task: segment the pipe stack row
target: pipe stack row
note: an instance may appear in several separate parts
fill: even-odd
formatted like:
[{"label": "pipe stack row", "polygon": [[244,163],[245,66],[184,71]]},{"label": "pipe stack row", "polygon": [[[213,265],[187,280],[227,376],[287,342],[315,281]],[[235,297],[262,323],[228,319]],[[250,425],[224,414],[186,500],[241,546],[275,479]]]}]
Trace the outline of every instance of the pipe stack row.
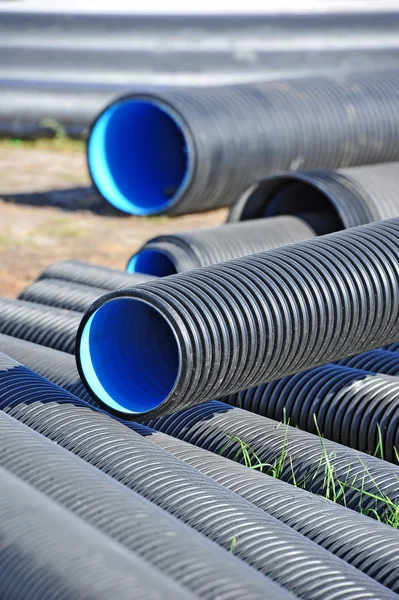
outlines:
[{"label": "pipe stack row", "polygon": [[125,272],[71,260],[51,265],[15,299],[0,298],[0,473],[1,489],[0,532],[6,542],[0,546],[1,598],[183,598],[226,599],[381,600],[399,598],[399,173],[399,70],[336,70],[220,87],[151,89],[122,96],[105,108],[92,124],[87,146],[88,165],[95,188],[117,209],[137,216],[172,215],[229,207],[227,223],[219,227],[163,234],[148,240],[140,249],[127,249]]}]

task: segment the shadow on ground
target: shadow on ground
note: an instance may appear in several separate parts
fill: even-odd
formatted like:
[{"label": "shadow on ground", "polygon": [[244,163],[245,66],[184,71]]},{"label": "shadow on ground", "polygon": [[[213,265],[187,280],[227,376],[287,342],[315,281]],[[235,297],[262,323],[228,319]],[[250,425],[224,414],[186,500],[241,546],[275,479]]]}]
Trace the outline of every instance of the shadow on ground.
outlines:
[{"label": "shadow on ground", "polygon": [[119,211],[108,203],[91,187],[78,186],[66,189],[58,189],[41,192],[37,192],[7,193],[3,194],[0,191],[0,199],[6,202],[31,206],[50,206],[67,211],[88,211],[100,215],[118,217],[126,216],[126,214]]}]

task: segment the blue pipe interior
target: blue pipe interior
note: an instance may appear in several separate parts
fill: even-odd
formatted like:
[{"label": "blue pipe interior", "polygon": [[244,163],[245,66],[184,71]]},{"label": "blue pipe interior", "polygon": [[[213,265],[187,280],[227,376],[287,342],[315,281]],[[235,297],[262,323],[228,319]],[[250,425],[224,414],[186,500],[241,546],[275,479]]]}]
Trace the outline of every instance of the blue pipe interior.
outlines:
[{"label": "blue pipe interior", "polygon": [[152,249],[143,249],[132,256],[128,263],[126,270],[130,273],[142,273],[161,277],[178,273],[175,265],[169,256],[158,250]]},{"label": "blue pipe interior", "polygon": [[173,388],[178,374],[179,364],[179,353],[176,339],[170,326],[158,311],[142,301],[126,297],[112,299],[98,308],[86,323],[80,342],[80,356],[81,366],[91,390],[109,407],[125,414],[140,414],[155,408],[165,400]]},{"label": "blue pipe interior", "polygon": [[182,125],[176,116],[172,116],[165,107],[156,101],[131,98],[119,101],[111,105],[95,122],[88,143],[88,161],[92,177],[101,194],[114,206],[120,210],[134,215],[148,215],[162,212],[179,198],[189,183],[191,171],[188,149]]}]

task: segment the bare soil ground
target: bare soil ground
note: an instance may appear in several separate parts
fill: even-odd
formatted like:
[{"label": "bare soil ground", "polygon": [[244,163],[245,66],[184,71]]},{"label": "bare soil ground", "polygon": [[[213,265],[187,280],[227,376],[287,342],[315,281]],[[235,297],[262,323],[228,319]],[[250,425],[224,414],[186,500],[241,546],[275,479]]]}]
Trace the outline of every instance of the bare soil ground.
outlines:
[{"label": "bare soil ground", "polygon": [[164,233],[199,227],[205,227],[224,223],[226,210],[174,218],[163,217],[139,218],[118,215],[91,190],[86,165],[83,145],[72,142],[20,143],[0,142],[0,296],[14,297],[25,287],[34,280],[41,271],[52,262],[72,258],[123,269],[130,255],[148,238]]}]

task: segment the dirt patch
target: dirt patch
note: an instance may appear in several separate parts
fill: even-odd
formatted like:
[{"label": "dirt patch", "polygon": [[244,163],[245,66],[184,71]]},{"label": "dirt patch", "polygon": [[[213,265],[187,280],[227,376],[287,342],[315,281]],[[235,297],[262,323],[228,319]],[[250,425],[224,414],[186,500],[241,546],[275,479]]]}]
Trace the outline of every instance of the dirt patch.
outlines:
[{"label": "dirt patch", "polygon": [[[226,210],[175,218],[157,217],[140,219],[128,216],[116,216],[90,189],[83,148],[65,146],[44,148],[30,145],[15,146],[11,143],[2,143],[0,147],[0,295],[13,298],[25,287],[34,280],[43,269],[54,261],[73,258],[123,269],[132,253],[149,238],[164,233],[199,227],[205,227],[223,223],[226,217]],[[94,214],[103,212],[110,214]]]}]

